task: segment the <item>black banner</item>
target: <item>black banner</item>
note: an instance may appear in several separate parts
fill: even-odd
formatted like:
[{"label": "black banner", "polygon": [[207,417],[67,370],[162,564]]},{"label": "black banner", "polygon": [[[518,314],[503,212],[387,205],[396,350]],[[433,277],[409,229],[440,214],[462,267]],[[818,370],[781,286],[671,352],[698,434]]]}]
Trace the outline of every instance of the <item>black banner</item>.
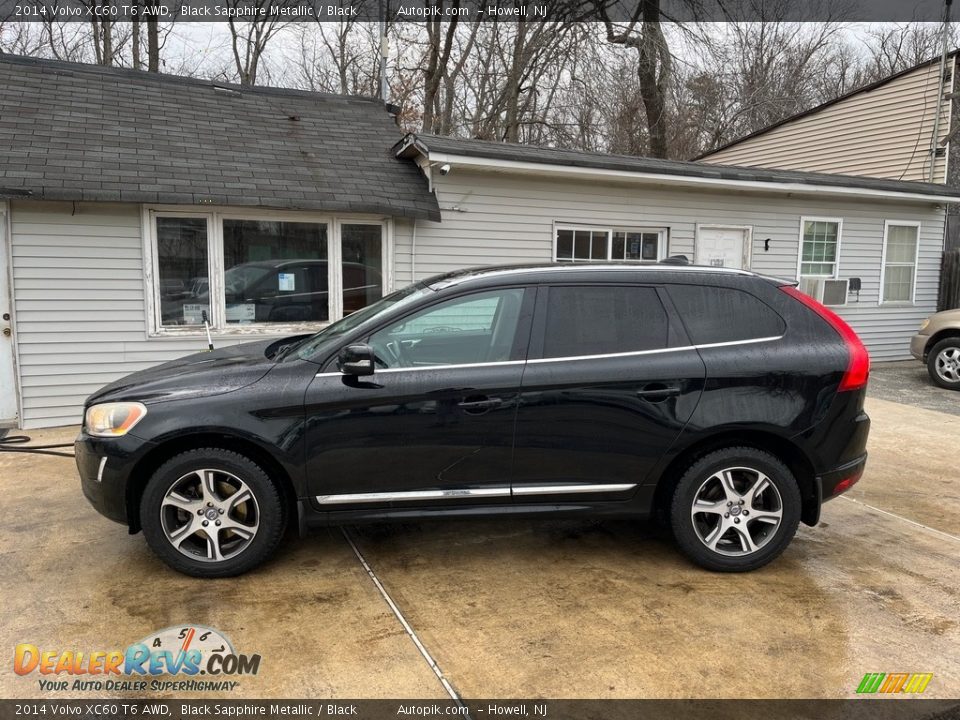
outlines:
[{"label": "black banner", "polygon": [[[626,22],[635,17],[641,0],[203,0],[0,0],[0,20],[81,22],[99,19],[127,22],[137,19],[157,19],[164,22],[262,21],[272,19],[294,22],[335,22],[345,20],[403,22],[457,19],[461,21],[600,21],[604,14],[615,22]],[[777,21],[897,22],[940,21],[944,16],[944,0],[660,0],[660,17],[669,22]]]},{"label": "black banner", "polygon": [[557,700],[531,699],[503,700],[176,700],[167,699],[147,700],[110,699],[74,700],[0,700],[0,719],[69,717],[101,720],[152,718],[171,720],[273,720],[277,718],[357,718],[363,720],[395,720],[399,718],[469,718],[476,720],[515,718],[562,720],[678,720],[708,718],[712,720],[938,720],[960,720],[960,700],[904,699],[891,697],[874,699],[820,700]]}]

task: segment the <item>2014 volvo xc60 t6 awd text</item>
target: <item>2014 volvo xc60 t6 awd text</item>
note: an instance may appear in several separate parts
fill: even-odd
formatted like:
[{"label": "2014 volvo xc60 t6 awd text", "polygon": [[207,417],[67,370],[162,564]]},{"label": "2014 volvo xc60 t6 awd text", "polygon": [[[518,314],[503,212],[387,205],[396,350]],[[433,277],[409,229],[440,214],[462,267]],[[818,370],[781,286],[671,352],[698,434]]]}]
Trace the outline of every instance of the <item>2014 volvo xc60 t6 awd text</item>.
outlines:
[{"label": "2014 volvo xc60 t6 awd text", "polygon": [[864,469],[869,420],[862,409],[870,362],[863,344],[841,319],[785,281],[739,271],[664,264],[608,264],[481,268],[442,275],[400,290],[310,336],[245,344],[196,354],[125,377],[89,397],[76,451],[84,494],[102,514],[144,534],[152,549],[174,569],[203,578],[237,575],[261,563],[275,550],[289,522],[301,528],[427,516],[528,515],[667,517],[682,551],[711,571],[744,571],[762,567],[786,549],[800,523],[817,524],[822,503],[857,483]]}]

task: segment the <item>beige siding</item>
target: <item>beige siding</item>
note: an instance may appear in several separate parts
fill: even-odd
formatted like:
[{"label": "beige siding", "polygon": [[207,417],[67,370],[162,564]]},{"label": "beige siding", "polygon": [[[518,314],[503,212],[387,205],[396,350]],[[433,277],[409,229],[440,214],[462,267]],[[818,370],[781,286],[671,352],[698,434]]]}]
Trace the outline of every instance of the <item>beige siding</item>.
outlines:
[{"label": "beige siding", "polygon": [[[551,261],[554,223],[663,227],[669,230],[669,254],[684,254],[693,259],[697,224],[746,225],[753,229],[752,270],[791,279],[797,272],[801,217],[814,215],[843,218],[839,278],[861,277],[863,288],[858,301],[837,310],[861,335],[875,360],[909,359],[909,339],[926,316],[935,311],[944,220],[943,212],[930,205],[776,197],[751,194],[670,190],[623,184],[583,183],[467,171],[457,167],[449,176],[437,180],[436,188],[443,213],[443,223],[417,222],[415,266],[416,279],[472,265]],[[908,307],[879,306],[880,268],[885,219],[921,222],[921,241],[916,304]]]},{"label": "beige siding", "polygon": [[[930,144],[937,107],[939,64],[935,63],[906,74],[874,90],[858,93],[812,114],[791,121],[755,137],[747,139],[702,159],[707,163],[811,171],[926,182],[928,178]],[[941,117],[938,137],[942,138],[949,132],[951,103],[939,103]],[[946,154],[936,160],[934,182],[945,183]],[[953,77],[946,84],[945,91],[952,90]]]}]

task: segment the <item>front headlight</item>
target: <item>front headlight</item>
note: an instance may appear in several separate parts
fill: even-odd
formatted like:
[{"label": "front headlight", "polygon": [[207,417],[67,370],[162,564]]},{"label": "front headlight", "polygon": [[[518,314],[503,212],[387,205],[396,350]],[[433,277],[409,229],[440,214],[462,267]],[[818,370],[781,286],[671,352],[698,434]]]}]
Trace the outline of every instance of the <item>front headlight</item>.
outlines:
[{"label": "front headlight", "polygon": [[921,332],[927,328],[930,323],[930,319],[928,318],[921,323],[919,330]]},{"label": "front headlight", "polygon": [[93,405],[86,411],[85,420],[86,431],[89,435],[99,437],[118,437],[124,435],[146,415],[147,409],[143,404],[136,402],[117,402]]}]

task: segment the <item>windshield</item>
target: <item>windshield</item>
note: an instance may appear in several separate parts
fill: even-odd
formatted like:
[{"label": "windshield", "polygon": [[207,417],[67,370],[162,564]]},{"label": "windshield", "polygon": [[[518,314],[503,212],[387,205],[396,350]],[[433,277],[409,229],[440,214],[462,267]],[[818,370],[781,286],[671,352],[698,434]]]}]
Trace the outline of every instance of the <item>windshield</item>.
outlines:
[{"label": "windshield", "polygon": [[224,281],[225,293],[232,296],[242,293],[251,287],[258,281],[271,272],[271,268],[260,265],[243,264],[232,267],[224,272]]},{"label": "windshield", "polygon": [[390,309],[410,304],[429,294],[434,291],[421,284],[412,285],[386,296],[374,303],[351,314],[331,324],[314,335],[307,338],[290,350],[296,349],[298,356],[302,359],[309,359],[316,351],[319,346],[332,338],[342,335],[354,329],[375,316]]}]

